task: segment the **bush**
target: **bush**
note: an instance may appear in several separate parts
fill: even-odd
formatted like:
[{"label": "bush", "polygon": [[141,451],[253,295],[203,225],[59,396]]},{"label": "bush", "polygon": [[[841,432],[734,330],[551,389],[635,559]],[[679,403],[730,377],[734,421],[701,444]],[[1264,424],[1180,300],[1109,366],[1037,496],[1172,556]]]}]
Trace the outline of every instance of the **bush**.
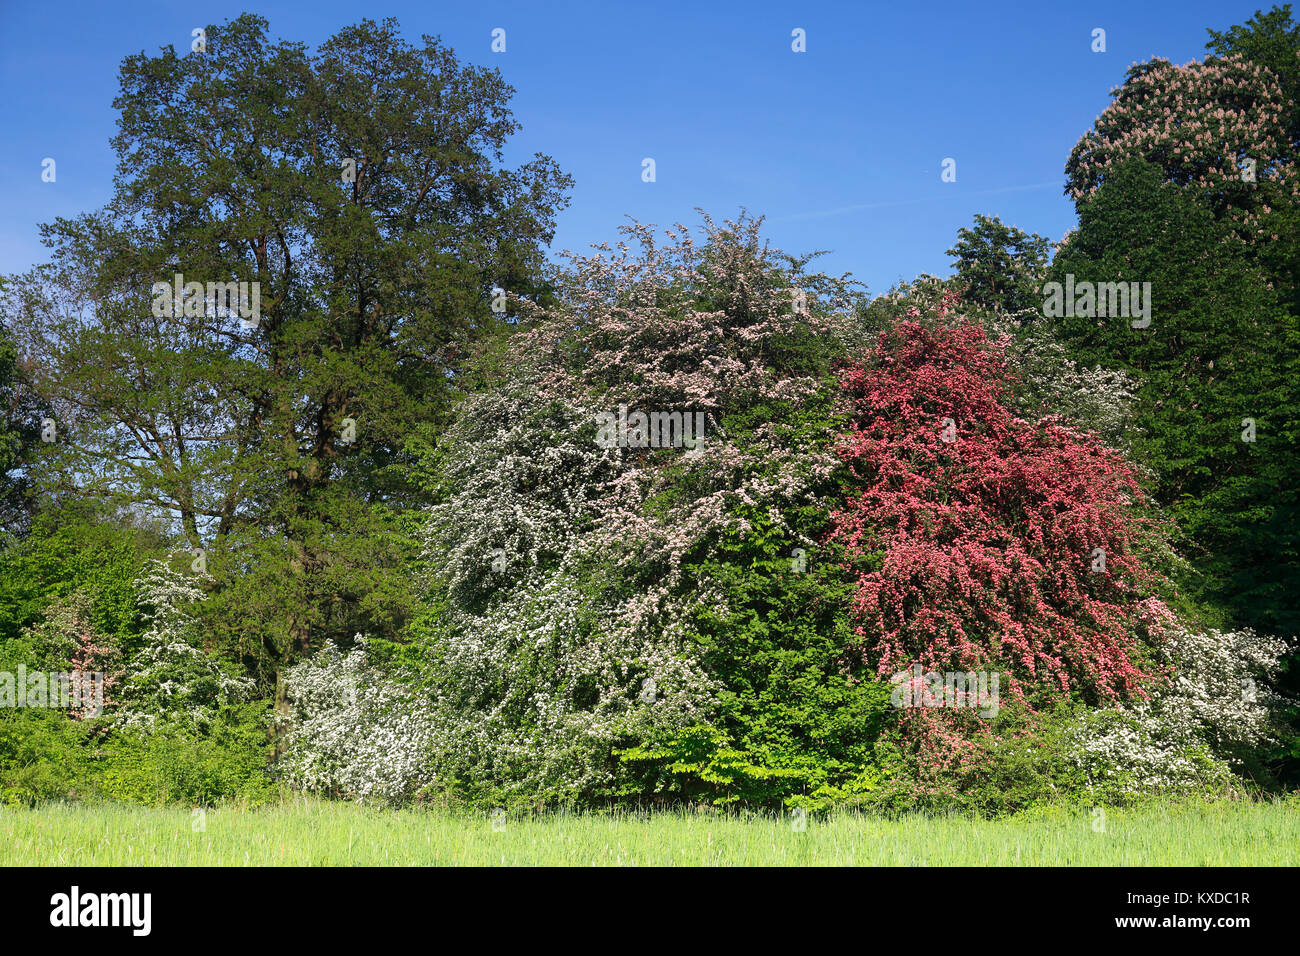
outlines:
[{"label": "bush", "polygon": [[718,685],[718,713],[713,726],[694,726],[661,742],[643,744],[622,753],[622,760],[657,771],[647,788],[679,799],[773,807],[787,805],[821,810],[863,794],[877,785],[881,772],[874,746],[890,714],[890,690],[861,659],[846,659],[845,650],[854,642],[846,611],[853,589],[835,551],[813,547],[824,521],[813,508],[796,521],[797,538],[755,508],[740,511],[745,530],[726,533],[702,560],[685,562],[684,570],[712,600],[695,609],[691,626],[707,673]]},{"label": "bush", "polygon": [[269,706],[266,702],[227,714],[211,726],[208,736],[194,736],[172,727],[146,734],[126,729],[94,750],[94,782],[100,797],[153,806],[169,805],[210,806],[227,799],[255,805],[270,800],[277,792],[267,772],[267,735],[264,717]]},{"label": "bush", "polygon": [[358,634],[357,645],[346,654],[330,644],[311,659],[293,667],[286,673],[286,691],[290,704],[290,718],[285,742],[286,750],[277,767],[284,780],[297,789],[337,797],[395,804],[412,799],[433,779],[429,769],[434,727],[431,705],[409,686],[393,680],[367,660],[367,644]]},{"label": "bush", "polygon": [[61,712],[41,709],[19,709],[4,712],[0,719],[0,801],[9,804],[33,805],[44,800],[66,800],[93,795],[95,789],[89,762],[84,749],[91,730],[84,722],[70,720]]}]

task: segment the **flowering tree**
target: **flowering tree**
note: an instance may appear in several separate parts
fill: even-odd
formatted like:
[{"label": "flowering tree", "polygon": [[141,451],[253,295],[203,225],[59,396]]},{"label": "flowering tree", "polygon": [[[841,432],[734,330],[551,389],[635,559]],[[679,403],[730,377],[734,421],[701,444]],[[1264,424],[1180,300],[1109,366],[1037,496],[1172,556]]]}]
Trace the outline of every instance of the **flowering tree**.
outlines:
[{"label": "flowering tree", "polygon": [[[835,512],[831,539],[845,545],[850,556],[880,551],[880,566],[859,573],[853,605],[859,654],[887,677],[919,663],[926,671],[999,672],[1014,707],[1028,711],[1070,696],[1097,704],[1141,697],[1148,672],[1143,662],[1144,616],[1165,613],[1150,593],[1155,581],[1142,562],[1154,527],[1142,513],[1143,495],[1133,473],[1117,454],[1053,416],[1027,422],[1008,409],[1008,377],[1001,343],[988,341],[981,327],[950,314],[957,298],[950,293],[929,322],[917,310],[894,329],[884,332],[865,359],[847,368],[841,380],[852,407],[852,422],[839,447],[852,472],[856,489]],[[936,763],[945,764],[968,751],[968,738],[984,727],[975,712],[920,708],[901,713],[903,734]]]},{"label": "flowering tree", "polygon": [[1130,68],[1124,85],[1112,91],[1113,101],[1073,149],[1066,166],[1068,192],[1077,199],[1098,190],[1113,167],[1126,159],[1141,158],[1161,166],[1167,181],[1194,188],[1213,208],[1254,232],[1259,229],[1270,195],[1300,196],[1286,125],[1288,106],[1276,75],[1241,57],[1208,57],[1179,67],[1160,57]]},{"label": "flowering tree", "polygon": [[1097,192],[1126,161],[1144,161],[1159,167],[1163,179],[1212,212],[1244,246],[1249,258],[1259,261],[1291,308],[1300,308],[1300,280],[1295,265],[1300,255],[1300,181],[1290,127],[1295,113],[1284,91],[1282,79],[1266,67],[1235,52],[1178,66],[1159,58],[1131,67],[1124,85],[1112,91],[1114,99],[1072,151],[1066,166],[1067,190],[1077,202]]},{"label": "flowering tree", "polygon": [[249,699],[254,683],[251,679],[231,676],[196,643],[189,606],[205,597],[194,581],[173,570],[163,560],[151,560],[137,583],[139,599],[150,626],[142,638],[144,645],[129,664],[120,699],[119,725],[149,730],[161,724],[201,732],[210,726],[223,705]]},{"label": "flowering tree", "polygon": [[[978,319],[988,338],[998,341],[1008,370],[1006,397],[1019,415],[1033,421],[1050,414],[1067,418],[1079,428],[1094,432],[1107,446],[1128,452],[1139,430],[1133,417],[1138,380],[1123,371],[1077,360],[1054,328],[1042,321],[1041,300],[1034,307],[1010,311],[997,301],[982,305],[968,300],[971,278],[958,274],[946,280],[925,273],[899,285],[873,300],[867,311],[868,323],[877,331],[892,329],[914,309],[923,313],[946,309],[945,301],[959,295],[964,315]],[[1028,270],[1022,267],[1019,282],[1026,282]]]},{"label": "flowering tree", "polygon": [[[630,242],[577,257],[559,282],[559,308],[518,303],[526,327],[510,347],[507,380],[469,399],[430,461],[442,500],[430,510],[426,553],[431,567],[431,609],[423,631],[440,720],[436,764],[443,778],[492,791],[492,799],[641,798],[671,787],[671,741],[706,740],[726,751],[729,728],[716,727],[726,689],[703,652],[698,628],[703,608],[725,615],[727,601],[706,564],[724,538],[754,534],[757,515],[766,535],[799,544],[797,513],[822,501],[836,465],[826,424],[833,389],[828,360],[854,338],[856,302],[850,284],[806,272],[804,262],[767,249],[753,220],[716,224],[706,217],[703,243],[678,226],[661,246],[644,225],[626,227]],[[624,409],[662,415],[682,414],[704,423],[689,445],[599,442],[598,416]]]}]

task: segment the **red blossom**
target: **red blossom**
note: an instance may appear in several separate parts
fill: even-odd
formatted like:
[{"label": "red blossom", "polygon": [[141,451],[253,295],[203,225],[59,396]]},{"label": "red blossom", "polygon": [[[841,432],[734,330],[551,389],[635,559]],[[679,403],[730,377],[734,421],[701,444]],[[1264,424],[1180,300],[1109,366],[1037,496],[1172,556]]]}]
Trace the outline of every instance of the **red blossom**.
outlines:
[{"label": "red blossom", "polygon": [[[999,672],[1002,693],[1030,711],[1067,696],[1098,704],[1144,695],[1138,636],[1152,614],[1148,596],[1154,576],[1139,561],[1150,522],[1143,514],[1143,492],[1121,456],[1056,418],[1031,423],[1015,416],[1006,400],[1010,383],[1001,342],[990,342],[978,324],[950,315],[956,299],[946,296],[935,323],[906,320],[884,333],[864,360],[845,369],[840,380],[854,417],[837,450],[850,469],[856,490],[833,515],[830,539],[845,545],[851,560],[873,551],[881,555],[880,569],[859,573],[852,611],[860,646],[854,649],[886,679],[918,662],[928,670]],[[983,723],[972,714],[908,712],[902,715],[905,733],[924,751],[960,754]],[[1104,571],[1093,570],[1097,548],[1105,555]]]}]

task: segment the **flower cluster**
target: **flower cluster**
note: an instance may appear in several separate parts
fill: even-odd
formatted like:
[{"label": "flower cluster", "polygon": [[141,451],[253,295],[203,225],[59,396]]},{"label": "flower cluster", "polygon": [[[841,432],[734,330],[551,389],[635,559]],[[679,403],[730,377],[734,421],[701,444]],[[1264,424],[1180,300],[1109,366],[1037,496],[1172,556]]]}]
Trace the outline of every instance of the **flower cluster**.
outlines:
[{"label": "flower cluster", "polygon": [[1167,678],[1153,688],[1150,698],[1123,707],[1096,711],[1085,716],[1072,734],[1073,758],[1096,786],[1118,785],[1128,792],[1142,793],[1222,784],[1230,778],[1230,770],[1242,767],[1242,754],[1273,738],[1276,717],[1283,700],[1268,684],[1277,677],[1286,648],[1285,641],[1245,629],[1238,631],[1198,631],[1175,625],[1159,648],[1159,660],[1168,670]]},{"label": "flower cluster", "polygon": [[1141,158],[1159,165],[1169,181],[1193,190],[1223,217],[1234,224],[1243,240],[1277,239],[1270,214],[1300,197],[1300,178],[1292,161],[1286,125],[1287,100],[1275,74],[1240,57],[1209,57],[1179,67],[1160,57],[1131,68],[1124,86],[1112,91],[1114,99],[1072,151],[1066,167],[1068,192],[1077,199],[1099,189],[1113,166],[1129,158]]}]

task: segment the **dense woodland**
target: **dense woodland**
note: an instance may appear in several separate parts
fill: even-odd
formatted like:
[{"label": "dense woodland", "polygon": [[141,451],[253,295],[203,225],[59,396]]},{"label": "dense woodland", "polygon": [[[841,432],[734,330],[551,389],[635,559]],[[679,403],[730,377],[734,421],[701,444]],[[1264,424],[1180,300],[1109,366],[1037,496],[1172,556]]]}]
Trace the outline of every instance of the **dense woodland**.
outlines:
[{"label": "dense woodland", "polygon": [[[42,226],[50,261],[0,282],[0,672],[103,673],[103,708],[0,707],[0,800],[113,800],[159,805],[270,801],[292,790],[376,803],[525,808],[709,804],[747,808],[962,808],[995,815],[1050,802],[1118,804],[1179,793],[1224,798],[1294,789],[1300,769],[1300,502],[1300,29],[1286,6],[1209,35],[1203,60],[1136,64],[1063,164],[1079,227],[1055,242],[982,215],[953,238],[951,278],[924,275],[875,297],[851,278],[818,273],[816,257],[772,248],[757,215],[682,211],[688,226],[626,225],[622,242],[554,264],[547,250],[573,181],[546,155],[509,169],[500,152],[517,128],[500,73],[464,64],[433,38],[412,46],[391,20],[347,26],[317,50],[279,39],[253,14],[207,29],[206,51],[130,56],[121,64],[114,192],[106,207]],[[929,672],[996,676],[995,708],[921,705]],[[159,313],[155,284],[258,283],[257,321],[188,291]],[[1149,323],[1097,310],[1092,289],[1149,282]],[[1090,292],[1059,316],[1043,308],[1050,283]]]}]

